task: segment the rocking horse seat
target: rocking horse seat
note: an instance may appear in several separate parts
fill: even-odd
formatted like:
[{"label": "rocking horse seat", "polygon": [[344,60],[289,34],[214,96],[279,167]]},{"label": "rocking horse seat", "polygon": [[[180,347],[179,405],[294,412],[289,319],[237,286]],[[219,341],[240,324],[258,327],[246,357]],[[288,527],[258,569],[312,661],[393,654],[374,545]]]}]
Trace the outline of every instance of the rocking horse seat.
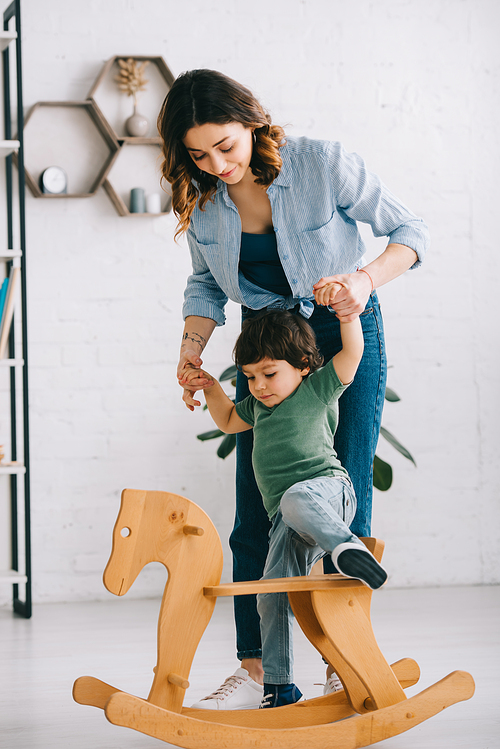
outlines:
[{"label": "rocking horse seat", "polygon": [[[77,702],[102,708],[110,722],[128,727],[187,749],[265,749],[316,749],[331,745],[339,749],[357,749],[401,733],[459,701],[471,698],[474,692],[474,681],[468,672],[456,671],[408,700],[403,689],[418,682],[419,669],[415,661],[406,658],[390,666],[379,649],[370,623],[371,590],[360,582],[335,574],[253,581],[220,585],[222,566],[222,548],[214,524],[199,506],[182,496],[163,492],[125,490],[113,535],[113,549],[103,577],[106,588],[117,595],[125,594],[143,567],[151,561],[160,561],[169,570],[158,621],[158,654],[151,690],[147,700],[125,693],[93,677],[81,677],[75,681],[73,696]],[[246,595],[268,592],[287,592],[293,613],[306,636],[342,679],[343,691],[280,708],[246,711],[213,711],[182,707],[194,654],[219,596]],[[385,545],[376,539],[362,539],[379,562]]]},{"label": "rocking horse seat", "polygon": [[247,581],[204,587],[203,594],[208,597],[225,597],[243,595],[285,592],[300,592],[316,590],[331,591],[335,589],[358,588],[365,588],[364,584],[360,581],[347,578],[339,574],[315,575],[261,580]]},{"label": "rocking horse seat", "polygon": [[[208,597],[213,596],[217,597],[279,592],[300,592],[316,590],[327,590],[351,588],[367,589],[365,585],[360,581],[348,578],[339,574],[326,574],[305,576],[249,581],[204,587],[203,594]],[[379,539],[373,538],[361,538],[365,545],[378,561],[382,559],[385,543]]]}]

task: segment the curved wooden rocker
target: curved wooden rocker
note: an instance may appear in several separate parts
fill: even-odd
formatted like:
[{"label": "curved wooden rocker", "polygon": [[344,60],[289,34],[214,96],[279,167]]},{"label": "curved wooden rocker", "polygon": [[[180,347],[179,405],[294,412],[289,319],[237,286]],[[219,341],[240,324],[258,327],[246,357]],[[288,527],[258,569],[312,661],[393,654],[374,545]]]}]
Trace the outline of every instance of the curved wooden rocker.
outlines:
[{"label": "curved wooden rocker", "polygon": [[[164,492],[125,490],[114,530],[112,552],[104,573],[105,588],[117,595],[124,595],[145,565],[155,560],[163,563],[169,572],[158,621],[157,661],[153,683],[147,700],[131,695],[92,677],[81,677],[74,683],[73,696],[78,703],[100,707],[112,724],[126,726],[186,749],[268,749],[318,749],[328,745],[341,749],[359,749],[403,732],[455,703],[473,697],[474,682],[470,674],[458,670],[408,700],[403,690],[419,680],[419,666],[409,658],[389,666],[378,647],[370,623],[371,590],[359,582],[333,574],[219,585],[222,569],[222,549],[217,532],[206,512],[185,497]],[[280,708],[263,710],[215,711],[184,708],[182,704],[195,651],[212,614],[217,596],[287,591],[294,614],[307,637],[338,674],[345,690]],[[364,539],[365,544],[380,561],[385,544],[375,539]]]}]

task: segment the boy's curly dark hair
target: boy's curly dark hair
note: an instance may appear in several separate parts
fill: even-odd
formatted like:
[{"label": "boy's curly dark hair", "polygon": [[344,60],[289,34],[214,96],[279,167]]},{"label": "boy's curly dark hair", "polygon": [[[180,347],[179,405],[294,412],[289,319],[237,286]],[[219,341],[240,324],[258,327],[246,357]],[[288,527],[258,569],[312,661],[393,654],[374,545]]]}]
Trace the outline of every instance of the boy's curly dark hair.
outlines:
[{"label": "boy's curly dark hair", "polygon": [[314,331],[304,318],[289,311],[277,310],[267,310],[253,317],[249,318],[243,323],[242,330],[236,342],[233,352],[233,358],[238,368],[258,362],[265,358],[276,360],[285,360],[296,369],[310,368],[310,373],[321,367],[323,363],[323,358],[317,347]]}]

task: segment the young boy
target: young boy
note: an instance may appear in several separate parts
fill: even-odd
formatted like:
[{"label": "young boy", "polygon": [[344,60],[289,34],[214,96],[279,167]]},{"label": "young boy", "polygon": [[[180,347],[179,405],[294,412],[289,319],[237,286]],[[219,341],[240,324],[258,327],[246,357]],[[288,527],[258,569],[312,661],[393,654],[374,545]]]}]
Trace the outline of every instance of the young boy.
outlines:
[{"label": "young boy", "polygon": [[[270,533],[269,551],[262,579],[306,575],[317,560],[329,553],[341,574],[361,580],[372,589],[380,588],[388,578],[386,572],[349,528],[356,510],[356,498],[348,475],[337,458],[334,448],[334,435],[338,420],[338,399],[352,381],[363,353],[363,335],[359,318],[341,324],[342,349],[324,368],[311,327],[300,315],[278,310],[262,313],[246,321],[234,349],[234,361],[248,379],[250,395],[235,406],[212,376],[204,371],[206,402],[213,419],[221,431],[234,434],[254,428],[253,464],[257,482],[268,514],[273,523]],[[302,695],[293,682],[292,613],[286,592],[258,595],[257,604],[261,619],[264,692],[261,708],[275,707],[296,702]],[[200,370],[185,369],[185,381],[200,377]]]}]

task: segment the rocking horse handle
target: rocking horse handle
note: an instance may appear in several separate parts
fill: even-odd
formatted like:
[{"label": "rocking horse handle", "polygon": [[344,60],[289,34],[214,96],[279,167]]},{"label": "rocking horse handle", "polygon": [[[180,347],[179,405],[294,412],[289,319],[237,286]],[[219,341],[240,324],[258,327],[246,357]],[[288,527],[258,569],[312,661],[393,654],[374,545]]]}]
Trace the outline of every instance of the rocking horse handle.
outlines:
[{"label": "rocking horse handle", "polygon": [[201,527],[194,526],[190,525],[184,525],[182,530],[185,535],[203,536],[204,532],[205,532],[203,528]]},{"label": "rocking horse handle", "polygon": [[175,686],[179,687],[184,690],[188,689],[190,685],[188,680],[183,678],[178,675],[173,673],[169,673],[167,679],[169,683]]}]

